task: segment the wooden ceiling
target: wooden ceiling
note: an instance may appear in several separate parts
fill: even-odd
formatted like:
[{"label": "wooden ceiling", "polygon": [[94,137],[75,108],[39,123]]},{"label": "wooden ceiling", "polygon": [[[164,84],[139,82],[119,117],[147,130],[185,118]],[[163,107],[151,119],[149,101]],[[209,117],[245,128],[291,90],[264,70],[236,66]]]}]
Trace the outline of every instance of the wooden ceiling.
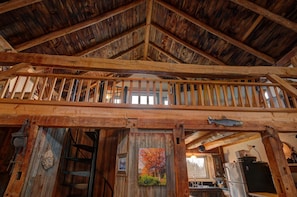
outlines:
[{"label": "wooden ceiling", "polygon": [[[202,65],[259,66],[289,66],[291,58],[297,54],[297,0],[291,0],[191,0],[25,0],[0,0],[0,51],[4,51],[76,56],[95,57],[113,59],[142,60],[176,63],[185,63]],[[208,143],[208,147],[216,147],[209,141],[205,141],[207,133],[196,134],[189,132],[187,142],[188,149],[194,144]],[[220,138],[220,145],[230,143]],[[234,133],[234,139],[239,142],[241,138]],[[255,134],[245,134],[245,138],[252,138]]]},{"label": "wooden ceiling", "polygon": [[[245,66],[249,65],[286,66],[290,63],[290,58],[296,54],[297,38],[297,0],[264,1],[260,0],[209,0],[205,1],[181,0],[101,0],[88,0],[84,1],[70,0],[65,1],[55,0],[29,0],[25,1],[17,0],[1,0],[0,9],[0,34],[9,45],[18,52],[23,52],[108,58],[129,59],[137,59],[178,63],[186,63],[206,65],[236,65]],[[8,47],[3,50],[10,50]]]}]

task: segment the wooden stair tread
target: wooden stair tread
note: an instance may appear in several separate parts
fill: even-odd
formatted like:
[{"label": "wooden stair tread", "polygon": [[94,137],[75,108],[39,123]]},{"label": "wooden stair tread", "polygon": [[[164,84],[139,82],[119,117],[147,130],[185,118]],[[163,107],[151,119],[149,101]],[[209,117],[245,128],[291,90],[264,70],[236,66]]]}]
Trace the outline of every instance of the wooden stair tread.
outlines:
[{"label": "wooden stair tread", "polygon": [[63,171],[64,174],[67,174],[77,176],[89,177],[90,175],[90,171]]},{"label": "wooden stair tread", "polygon": [[92,161],[92,159],[90,158],[81,158],[69,157],[65,157],[65,159],[76,162],[87,163],[91,163]]},{"label": "wooden stair tread", "polygon": [[76,145],[72,145],[80,149],[90,152],[94,152],[94,147],[92,146],[87,145],[83,144],[74,144]]}]

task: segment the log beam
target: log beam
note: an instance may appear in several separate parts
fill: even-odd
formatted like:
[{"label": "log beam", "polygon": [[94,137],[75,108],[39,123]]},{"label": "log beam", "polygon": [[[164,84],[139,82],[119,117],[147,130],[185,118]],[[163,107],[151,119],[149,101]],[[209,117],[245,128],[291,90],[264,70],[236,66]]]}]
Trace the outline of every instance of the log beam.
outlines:
[{"label": "log beam", "polygon": [[267,78],[273,82],[277,83],[283,88],[290,94],[295,97],[297,97],[297,89],[292,86],[288,83],[278,76],[274,74],[270,74],[266,76],[269,77]]},{"label": "log beam", "polygon": [[274,129],[270,127],[267,127],[266,131],[265,131],[261,133],[262,141],[264,145],[269,163],[269,164],[277,193],[279,197],[295,197],[297,192],[296,189],[289,167],[282,148],[282,144],[278,135],[278,132]]},{"label": "log beam", "polygon": [[11,0],[7,2],[5,2],[0,4],[0,14],[10,11],[20,8],[36,3],[43,1],[41,0]]},{"label": "log beam", "polygon": [[194,77],[223,77],[228,78],[253,76],[252,77],[266,76],[268,74],[275,74],[281,77],[288,77],[297,78],[297,68],[279,67],[270,67],[267,70],[267,66],[230,66],[210,65],[180,64],[176,64],[159,62],[155,62],[136,60],[118,60],[95,58],[91,58],[68,56],[51,55],[27,53],[10,53],[0,52],[0,62],[13,63],[29,63],[35,66],[46,67],[52,67],[68,69],[92,71],[101,71],[122,73],[139,73],[176,75]]},{"label": "log beam", "polygon": [[182,124],[177,124],[173,131],[173,135],[174,153],[174,165],[175,171],[174,169],[175,175],[175,180],[176,196],[183,197],[187,197],[189,196],[188,177],[187,169],[185,166],[187,165],[186,160],[186,154],[185,137],[184,128]]},{"label": "log beam", "polygon": [[[264,112],[256,111],[252,112],[236,111],[197,110],[183,110],[171,109],[169,114],[167,109],[139,109],[90,106],[76,106],[72,105],[66,106],[55,106],[50,104],[46,105],[0,103],[0,126],[12,126],[21,124],[23,118],[34,118],[38,125],[50,127],[82,127],[105,128],[128,128],[130,119],[138,119],[137,124],[138,128],[157,129],[168,129],[173,128],[177,121],[184,123],[184,128],[188,130],[213,131],[236,132],[234,131],[247,132],[253,131],[260,132],[265,130],[265,125],[271,125],[282,132],[297,132],[297,112]],[[207,121],[208,116],[220,117],[224,115],[231,119],[237,119],[244,122],[243,127],[228,127],[209,125]]]}]

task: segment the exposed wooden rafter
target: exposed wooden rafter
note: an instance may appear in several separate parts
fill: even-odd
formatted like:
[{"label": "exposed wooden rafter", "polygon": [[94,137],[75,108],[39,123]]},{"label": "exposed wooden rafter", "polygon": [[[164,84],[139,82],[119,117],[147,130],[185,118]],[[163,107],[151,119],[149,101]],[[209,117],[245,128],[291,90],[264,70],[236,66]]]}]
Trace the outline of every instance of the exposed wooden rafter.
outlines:
[{"label": "exposed wooden rafter", "polygon": [[43,1],[41,0],[10,0],[10,1],[2,3],[0,3],[0,14],[10,11],[20,8],[36,3]]},{"label": "exposed wooden rafter", "polygon": [[271,64],[274,64],[275,62],[274,58],[271,57],[259,51],[258,51],[251,47],[227,35],[209,26],[195,18],[178,9],[177,8],[166,3],[160,0],[156,0],[156,2],[167,9],[168,9],[183,17],[187,20],[198,26],[215,35],[224,40],[241,49],[249,53],[254,55],[259,58],[262,59]]},{"label": "exposed wooden rafter", "polygon": [[297,23],[295,23],[283,17],[273,13],[268,10],[261,7],[256,4],[246,0],[230,0],[230,1],[254,12],[265,17],[266,18],[295,32],[297,32]]},{"label": "exposed wooden rafter", "polygon": [[145,35],[144,44],[145,42],[144,47],[144,60],[146,60],[148,55],[149,38],[150,36],[150,29],[152,14],[153,4],[153,0],[149,0],[147,1],[146,10],[147,8],[146,13],[147,11],[146,16],[146,26]]},{"label": "exposed wooden rafter", "polygon": [[256,20],[254,22],[249,28],[241,39],[241,41],[245,41],[247,38],[253,31],[262,20],[263,18],[263,16],[259,15],[261,16],[258,16]]},{"label": "exposed wooden rafter", "polygon": [[291,58],[292,58],[297,55],[297,46],[295,47],[289,52],[285,55],[279,60],[277,61],[276,65],[279,66],[287,66],[290,62]]},{"label": "exposed wooden rafter", "polygon": [[95,71],[120,72],[131,73],[163,74],[182,76],[200,77],[204,76],[211,77],[227,77],[225,78],[255,76],[253,77],[265,76],[269,74],[275,74],[281,77],[290,77],[297,78],[297,68],[279,67],[271,67],[267,70],[267,66],[225,66],[213,65],[207,66],[207,65],[183,64],[176,64],[160,62],[155,62],[135,60],[118,60],[95,58],[91,58],[68,56],[51,55],[27,53],[8,53],[0,52],[0,62],[4,62],[17,63],[21,62],[25,63],[29,63],[35,66],[48,67],[53,67],[78,70]]},{"label": "exposed wooden rafter", "polygon": [[42,36],[32,40],[26,42],[19,45],[15,46],[16,51],[22,51],[35,46],[46,42],[74,32],[78,31],[82,29],[99,23],[109,18],[124,12],[137,6],[143,3],[145,1],[143,0],[137,0],[127,5],[123,6],[111,11],[94,18],[77,24],[48,34]]}]

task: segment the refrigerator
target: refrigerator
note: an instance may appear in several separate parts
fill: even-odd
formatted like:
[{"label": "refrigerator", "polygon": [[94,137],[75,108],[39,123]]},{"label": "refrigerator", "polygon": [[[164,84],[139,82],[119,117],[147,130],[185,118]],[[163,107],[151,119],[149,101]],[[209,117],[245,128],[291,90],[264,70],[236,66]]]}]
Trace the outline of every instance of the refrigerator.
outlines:
[{"label": "refrigerator", "polygon": [[226,181],[231,197],[248,197],[248,193],[247,186],[244,175],[239,162],[234,162],[232,163],[224,163],[224,165],[226,176]]},{"label": "refrigerator", "polygon": [[227,183],[231,197],[249,197],[248,192],[261,192],[276,193],[276,192],[271,174],[268,163],[264,162],[235,162],[231,163],[225,163],[224,166],[227,180]]}]

